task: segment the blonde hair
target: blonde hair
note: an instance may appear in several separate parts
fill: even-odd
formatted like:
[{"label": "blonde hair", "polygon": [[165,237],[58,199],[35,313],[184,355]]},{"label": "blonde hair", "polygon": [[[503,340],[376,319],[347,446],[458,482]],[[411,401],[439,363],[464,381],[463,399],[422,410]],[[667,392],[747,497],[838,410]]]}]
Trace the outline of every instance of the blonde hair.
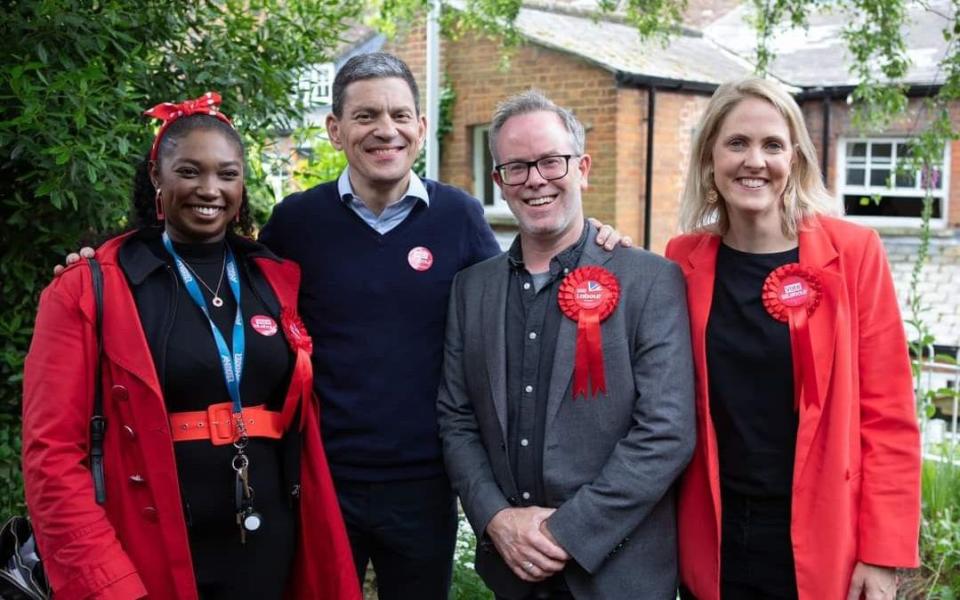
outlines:
[{"label": "blonde hair", "polygon": [[741,100],[753,97],[770,103],[786,120],[795,150],[786,186],[782,197],[783,205],[781,224],[782,231],[788,238],[795,238],[803,220],[816,214],[840,214],[838,205],[825,188],[817,161],[817,155],[798,104],[780,84],[766,79],[751,77],[725,83],[718,87],[709,102],[694,138],[693,147],[680,207],[680,222],[682,231],[709,230],[722,234],[729,229],[729,219],[722,197],[713,203],[707,202],[707,193],[715,189],[712,150],[718,134],[726,117]]}]

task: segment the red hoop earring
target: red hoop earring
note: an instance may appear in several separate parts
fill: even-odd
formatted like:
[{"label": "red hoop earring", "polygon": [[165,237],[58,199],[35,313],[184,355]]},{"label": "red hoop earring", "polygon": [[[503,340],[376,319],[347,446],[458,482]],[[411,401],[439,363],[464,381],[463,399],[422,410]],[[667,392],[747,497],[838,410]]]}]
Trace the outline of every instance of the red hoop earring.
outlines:
[{"label": "red hoop earring", "polygon": [[158,221],[164,221],[164,214],[162,204],[162,194],[160,189],[156,189],[155,201],[156,217]]}]

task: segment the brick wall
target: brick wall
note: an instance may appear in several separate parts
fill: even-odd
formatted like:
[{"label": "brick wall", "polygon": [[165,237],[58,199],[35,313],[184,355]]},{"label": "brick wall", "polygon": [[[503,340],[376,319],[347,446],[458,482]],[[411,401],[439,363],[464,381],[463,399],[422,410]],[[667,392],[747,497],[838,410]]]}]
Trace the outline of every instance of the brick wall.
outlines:
[{"label": "brick wall", "polygon": [[[613,72],[569,54],[533,45],[523,46],[512,55],[507,68],[500,67],[501,48],[491,40],[469,35],[453,42],[444,39],[441,53],[442,66],[457,95],[453,116],[454,130],[445,138],[440,166],[440,178],[469,192],[474,190],[473,126],[488,124],[498,100],[533,87],[541,89],[558,104],[572,109],[587,129],[587,151],[594,160],[583,205],[586,214],[612,224],[642,244],[643,232],[647,123],[647,90],[631,88],[617,88]],[[667,240],[677,232],[677,207],[693,130],[707,97],[659,91],[655,119],[652,249],[662,252]],[[420,83],[424,77],[424,31],[421,26],[403,32],[386,48],[408,62]]]},{"label": "brick wall", "polygon": [[709,99],[707,95],[658,91],[656,95],[654,145],[653,208],[652,212],[651,249],[662,254],[668,240],[678,233],[678,209],[685,176],[690,160],[694,132]]},{"label": "brick wall", "polygon": [[[643,243],[647,121],[647,89],[617,88],[613,72],[570,54],[533,45],[522,46],[511,56],[508,68],[501,68],[502,49],[495,41],[467,34],[455,41],[442,40],[441,65],[458,97],[453,112],[453,130],[445,137],[439,178],[472,193],[474,189],[473,127],[488,123],[498,100],[536,86],[559,104],[571,108],[587,128],[587,150],[593,159],[588,191],[584,197],[584,211]],[[678,206],[695,127],[709,99],[707,95],[658,90],[656,94],[653,170],[651,248],[661,253],[668,239],[677,233]],[[411,67],[423,89],[425,61],[425,29],[419,25],[400,33],[385,49],[403,58]],[[850,106],[837,99],[830,104],[830,130],[827,178],[829,189],[835,190],[838,138],[853,133]],[[951,152],[949,224],[960,227],[960,142],[953,142]],[[908,113],[889,128],[887,135],[905,135],[919,129],[925,123],[920,101],[912,100]],[[803,112],[818,153],[822,152],[822,100],[805,102]],[[960,104],[953,111],[960,122]]]}]

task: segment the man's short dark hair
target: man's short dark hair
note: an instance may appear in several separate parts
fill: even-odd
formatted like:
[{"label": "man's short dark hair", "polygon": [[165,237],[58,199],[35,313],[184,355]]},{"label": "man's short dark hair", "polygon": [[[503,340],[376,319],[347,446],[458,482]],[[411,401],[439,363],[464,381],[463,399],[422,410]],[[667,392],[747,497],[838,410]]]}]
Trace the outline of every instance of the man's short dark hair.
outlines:
[{"label": "man's short dark hair", "polygon": [[406,82],[413,96],[416,112],[419,117],[420,112],[419,101],[419,90],[413,74],[406,63],[392,54],[382,52],[354,55],[343,65],[337,73],[333,84],[333,102],[332,107],[333,113],[338,119],[342,117],[346,89],[348,85],[356,81],[381,78],[398,77]]}]

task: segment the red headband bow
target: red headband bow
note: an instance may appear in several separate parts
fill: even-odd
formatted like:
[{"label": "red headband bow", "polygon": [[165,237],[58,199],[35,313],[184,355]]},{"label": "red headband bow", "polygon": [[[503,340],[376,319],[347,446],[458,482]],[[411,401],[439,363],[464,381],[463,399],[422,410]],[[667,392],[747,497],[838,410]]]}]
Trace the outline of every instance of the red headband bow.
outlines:
[{"label": "red headband bow", "polygon": [[156,161],[159,147],[162,137],[170,125],[179,118],[195,114],[206,114],[212,116],[225,123],[232,126],[230,119],[219,111],[221,96],[216,92],[207,92],[201,97],[191,100],[187,100],[176,104],[167,102],[159,104],[147,110],[143,114],[163,121],[157,133],[150,152],[150,161]]}]

